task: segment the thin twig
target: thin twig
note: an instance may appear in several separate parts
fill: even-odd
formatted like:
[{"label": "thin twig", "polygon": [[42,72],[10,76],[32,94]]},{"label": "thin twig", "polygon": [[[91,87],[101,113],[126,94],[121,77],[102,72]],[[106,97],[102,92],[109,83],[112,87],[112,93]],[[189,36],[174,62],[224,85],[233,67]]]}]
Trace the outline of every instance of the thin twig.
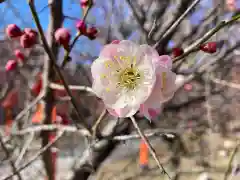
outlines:
[{"label": "thin twig", "polygon": [[205,42],[213,36],[213,35],[226,26],[227,26],[233,23],[239,19],[240,19],[240,14],[238,15],[233,17],[231,20],[227,21],[223,21],[220,23],[214,28],[208,31],[203,37],[199,39],[194,43],[190,46],[188,48],[184,49],[184,54],[173,59],[174,62],[176,62],[182,59],[187,56],[193,52],[194,52],[198,51],[199,45],[200,45]]},{"label": "thin twig", "polygon": [[[65,50],[64,58],[62,64],[61,63],[61,68],[64,68],[68,61],[69,57],[70,54],[77,41],[81,35],[82,35],[80,31],[79,32],[78,31],[76,35],[73,40],[73,41],[70,45],[68,50]],[[82,21],[85,23],[85,21],[89,12],[89,11],[91,8],[92,7],[87,7],[84,12],[83,19]]]},{"label": "thin twig", "polygon": [[[91,87],[85,86],[72,85],[68,85],[69,89],[71,90],[86,91],[90,93],[95,94]],[[59,90],[63,90],[65,89],[64,86],[56,83],[50,83],[50,88]]]},{"label": "thin twig", "polygon": [[9,160],[10,166],[11,164],[12,172],[17,175],[19,180],[22,180],[21,174],[20,173],[16,167],[14,163],[10,158],[11,154],[10,156],[10,153],[4,143],[2,139],[2,137],[0,134],[0,143],[2,148],[6,155]]},{"label": "thin twig", "polygon": [[76,133],[80,133],[83,136],[88,136],[88,131],[85,130],[87,129],[79,129],[73,126],[68,126],[56,124],[53,124],[49,125],[39,125],[30,127],[17,131],[11,131],[10,134],[12,136],[21,136],[30,133],[35,132],[48,131],[52,131],[57,130]]},{"label": "thin twig", "polygon": [[157,19],[155,16],[153,23],[153,24],[148,34],[148,40],[150,40],[153,34],[153,33],[157,26]]},{"label": "thin twig", "polygon": [[240,91],[240,84],[229,82],[228,82],[224,80],[219,80],[221,79],[211,77],[210,79],[213,80],[211,81],[217,84],[220,84],[224,86],[227,86],[231,88],[239,89]]},{"label": "thin twig", "polygon": [[28,138],[24,144],[22,149],[19,154],[17,160],[15,161],[15,165],[18,166],[23,158],[29,147],[31,143],[34,139],[34,132],[32,132],[29,137],[28,135],[27,138]]},{"label": "thin twig", "polygon": [[[51,131],[58,130],[66,132],[74,133],[78,133],[82,135],[83,136],[87,136],[88,134],[86,130],[84,129],[77,129],[76,127],[68,125],[52,124],[50,125],[38,125],[30,127],[20,130],[16,131],[12,131],[10,132],[10,136],[21,136],[26,134],[35,132],[35,133],[43,131]],[[177,128],[172,129],[164,128],[160,128],[148,130],[144,131],[145,136],[152,137],[150,136],[166,135],[170,137],[173,136],[171,137],[175,136],[172,134],[182,134],[188,127],[188,125],[184,125],[184,126]],[[116,140],[120,141],[123,140],[128,140],[135,139],[140,137],[139,135],[134,133],[134,134],[127,135],[123,135],[111,137],[114,139],[112,140]],[[197,129],[204,128],[201,123],[194,123],[196,124],[192,124],[192,129]],[[8,139],[8,136],[6,136],[5,139]],[[119,123],[116,124],[119,125]]]},{"label": "thin twig", "polygon": [[161,44],[164,39],[176,29],[176,28],[188,14],[200,1],[201,0],[195,0],[186,10],[175,22],[163,35],[156,43],[153,47],[156,48]]},{"label": "thin twig", "polygon": [[38,14],[42,13],[42,12],[48,8],[48,7],[52,5],[53,4],[49,4],[45,5],[41,10],[39,10]]},{"label": "thin twig", "polygon": [[29,104],[26,108],[25,108],[15,117],[14,122],[18,121],[19,120],[31,109],[42,99],[44,94],[42,93],[41,93],[37,96],[39,97],[37,97],[30,103]]},{"label": "thin twig", "polygon": [[[41,38],[43,45],[44,49],[46,52],[49,58],[53,63],[54,67],[54,69],[61,80],[66,91],[71,98],[71,102],[77,115],[79,120],[81,120],[81,126],[87,130],[88,130],[90,136],[92,134],[91,131],[91,130],[85,122],[84,119],[78,109],[78,106],[74,99],[72,94],[68,87],[68,86],[62,73],[56,63],[56,59],[48,44],[44,34],[44,32],[40,23],[40,21],[34,5],[33,2],[34,1],[28,0],[28,2],[33,18]],[[76,121],[75,124],[78,128],[80,128]]]},{"label": "thin twig", "polygon": [[35,153],[37,154],[30,159],[32,160],[30,160],[22,166],[19,168],[17,168],[16,172],[13,173],[9,175],[3,179],[1,180],[8,180],[18,173],[19,172],[26,168],[27,167],[36,160],[38,159],[38,157],[54,144],[63,134],[63,132],[60,132],[57,136],[44,147],[40,149],[38,153]]},{"label": "thin twig", "polygon": [[142,131],[138,125],[134,117],[130,117],[131,120],[135,128],[139,134],[146,144],[150,152],[157,164],[162,173],[166,174],[170,180],[171,180],[171,177],[170,176],[165,169],[158,159],[158,158],[155,151],[153,147]]},{"label": "thin twig", "polygon": [[[170,133],[165,133],[158,130],[157,131],[151,130],[154,132],[143,132],[146,137],[162,136],[164,136],[162,135],[169,137],[169,138],[173,138],[176,136]],[[138,139],[142,137],[138,134],[129,134],[131,135],[127,135],[117,136],[113,137],[113,140],[121,141],[132,140]]]},{"label": "thin twig", "polygon": [[99,126],[101,122],[104,118],[107,113],[107,110],[104,108],[99,117],[96,121],[92,128],[93,133],[93,137],[96,137],[97,131],[99,129],[97,129]]},{"label": "thin twig", "polygon": [[230,160],[229,160],[227,169],[224,175],[224,176],[223,180],[227,180],[229,175],[231,171],[232,165],[232,163],[236,154],[237,154],[239,146],[240,146],[240,143],[238,143],[233,151],[232,155],[230,156]]},{"label": "thin twig", "polygon": [[142,22],[142,19],[141,19],[136,11],[135,7],[134,6],[131,1],[132,0],[126,0],[130,7],[137,22],[139,26],[145,37],[143,38],[147,38],[147,32],[145,28],[144,27],[144,23],[146,22]]}]

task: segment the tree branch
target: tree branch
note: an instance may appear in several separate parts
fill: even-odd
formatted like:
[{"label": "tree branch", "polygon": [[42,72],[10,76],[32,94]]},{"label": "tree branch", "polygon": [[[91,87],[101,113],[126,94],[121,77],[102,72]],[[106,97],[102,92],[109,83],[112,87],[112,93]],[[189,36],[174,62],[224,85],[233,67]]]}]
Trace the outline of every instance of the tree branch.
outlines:
[{"label": "tree branch", "polygon": [[156,48],[161,44],[164,42],[162,41],[167,41],[171,38],[168,37],[175,31],[177,27],[184,19],[200,1],[201,0],[195,0],[186,10],[185,12],[181,14],[181,15],[167,30],[155,44],[153,47]]},{"label": "tree branch", "polygon": [[57,64],[56,63],[56,58],[49,46],[45,37],[44,32],[41,26],[40,21],[35,8],[33,1],[29,0],[28,0],[30,9],[35,23],[39,32],[43,45],[44,49],[48,56],[50,61],[52,61],[52,63],[54,67],[54,69],[62,82],[64,87],[65,88],[67,93],[70,97],[71,98],[70,100],[79,119],[81,124],[77,124],[77,122],[75,122],[75,125],[79,128],[80,128],[79,125],[89,131],[89,137],[91,134],[91,130],[88,126],[84,120],[84,117],[83,117],[78,109],[78,106],[70,90],[69,89],[65,79]]},{"label": "tree branch", "polygon": [[[45,125],[47,125],[52,124],[53,120],[52,117],[52,113],[54,105],[54,101],[55,101],[53,92],[51,88],[49,88],[49,82],[51,82],[55,81],[55,72],[53,68],[54,66],[54,61],[49,59],[48,55],[46,53],[45,57],[45,61],[43,71],[43,89],[44,95],[43,99],[44,111],[44,116],[43,121]],[[63,13],[62,11],[63,7],[62,0],[48,0],[48,4],[51,4],[50,8],[49,6],[50,12],[50,20],[48,28],[48,38],[47,36],[49,46],[51,51],[56,58],[59,50],[59,46],[56,42],[53,35],[56,30],[61,27],[61,26],[63,22]],[[53,163],[51,150],[47,149],[43,154],[43,156],[42,156],[47,175],[48,179],[51,180],[55,180],[56,175],[54,171],[55,167],[53,167]],[[42,131],[41,136],[42,134],[42,147],[44,147],[49,143],[50,137],[52,132],[48,131]]]},{"label": "tree branch", "polygon": [[23,178],[22,178],[20,173],[15,166],[14,162],[11,160],[10,155],[11,157],[10,153],[4,143],[2,139],[2,137],[0,134],[0,143],[3,150],[5,152],[6,156],[9,160],[12,170],[13,173],[17,175],[19,180],[23,180]]}]

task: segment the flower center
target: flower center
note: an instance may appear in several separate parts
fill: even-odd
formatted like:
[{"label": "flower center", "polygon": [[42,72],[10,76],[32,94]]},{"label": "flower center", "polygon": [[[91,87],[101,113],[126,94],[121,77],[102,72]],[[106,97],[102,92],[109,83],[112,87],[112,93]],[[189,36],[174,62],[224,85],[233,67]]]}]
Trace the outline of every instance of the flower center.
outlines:
[{"label": "flower center", "polygon": [[129,90],[134,90],[137,86],[138,85],[141,78],[141,74],[140,73],[136,68],[132,67],[129,67],[125,69],[120,72],[119,75],[118,85],[121,87],[125,88]]}]

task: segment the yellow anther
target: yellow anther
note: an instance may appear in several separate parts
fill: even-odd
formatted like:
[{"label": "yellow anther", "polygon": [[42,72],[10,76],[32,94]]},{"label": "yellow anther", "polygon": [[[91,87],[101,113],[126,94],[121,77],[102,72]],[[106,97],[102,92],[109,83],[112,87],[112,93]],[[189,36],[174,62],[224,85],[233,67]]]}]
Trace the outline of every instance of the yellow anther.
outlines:
[{"label": "yellow anther", "polygon": [[107,76],[105,74],[101,74],[100,78],[101,77],[102,78],[106,78]]},{"label": "yellow anther", "polygon": [[106,68],[111,68],[113,63],[112,61],[107,61],[104,63]]},{"label": "yellow anther", "polygon": [[137,62],[136,61],[136,56],[134,56],[132,60],[132,65],[135,66]]},{"label": "yellow anther", "polygon": [[165,90],[166,86],[166,72],[162,72],[162,90]]}]

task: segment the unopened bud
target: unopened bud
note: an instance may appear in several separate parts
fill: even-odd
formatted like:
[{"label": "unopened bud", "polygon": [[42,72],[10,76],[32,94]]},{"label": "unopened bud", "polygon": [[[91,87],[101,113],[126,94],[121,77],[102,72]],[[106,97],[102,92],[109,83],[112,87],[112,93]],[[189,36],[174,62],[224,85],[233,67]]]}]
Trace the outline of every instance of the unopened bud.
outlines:
[{"label": "unopened bud", "polygon": [[36,37],[33,33],[31,34],[26,34],[26,33],[20,37],[20,43],[23,48],[30,48],[34,46],[37,42],[37,35]]},{"label": "unopened bud", "polygon": [[14,53],[17,58],[22,62],[24,61],[25,57],[23,53],[18,49],[17,50],[16,49]]},{"label": "unopened bud", "polygon": [[93,5],[93,0],[80,0],[81,7],[84,8],[82,9],[89,7],[90,9]]},{"label": "unopened bud", "polygon": [[84,21],[81,20],[77,22],[76,27],[80,33],[81,32],[82,34],[86,34],[87,30],[87,27]]},{"label": "unopened bud", "polygon": [[210,42],[200,45],[200,50],[201,50],[207,53],[215,53],[217,49],[217,43],[215,42]]},{"label": "unopened bud", "polygon": [[56,42],[57,42],[61,45],[66,49],[70,48],[69,47],[69,43],[71,38],[71,35],[69,31],[65,28],[60,28],[55,32],[55,36]]},{"label": "unopened bud", "polygon": [[98,31],[95,27],[91,27],[87,29],[87,37],[91,40],[92,40],[96,39],[98,32]]},{"label": "unopened bud", "polygon": [[17,61],[15,60],[8,60],[7,64],[6,64],[5,68],[7,72],[15,70],[17,67]]},{"label": "unopened bud", "polygon": [[34,96],[38,96],[41,91],[42,87],[42,79],[39,79],[32,85],[31,90],[31,91]]},{"label": "unopened bud", "polygon": [[15,24],[9,24],[6,29],[6,33],[9,38],[15,38],[21,36],[23,33],[19,27]]},{"label": "unopened bud", "polygon": [[175,47],[177,48],[173,48],[172,53],[174,58],[180,56],[184,53],[184,50],[181,48]]}]

